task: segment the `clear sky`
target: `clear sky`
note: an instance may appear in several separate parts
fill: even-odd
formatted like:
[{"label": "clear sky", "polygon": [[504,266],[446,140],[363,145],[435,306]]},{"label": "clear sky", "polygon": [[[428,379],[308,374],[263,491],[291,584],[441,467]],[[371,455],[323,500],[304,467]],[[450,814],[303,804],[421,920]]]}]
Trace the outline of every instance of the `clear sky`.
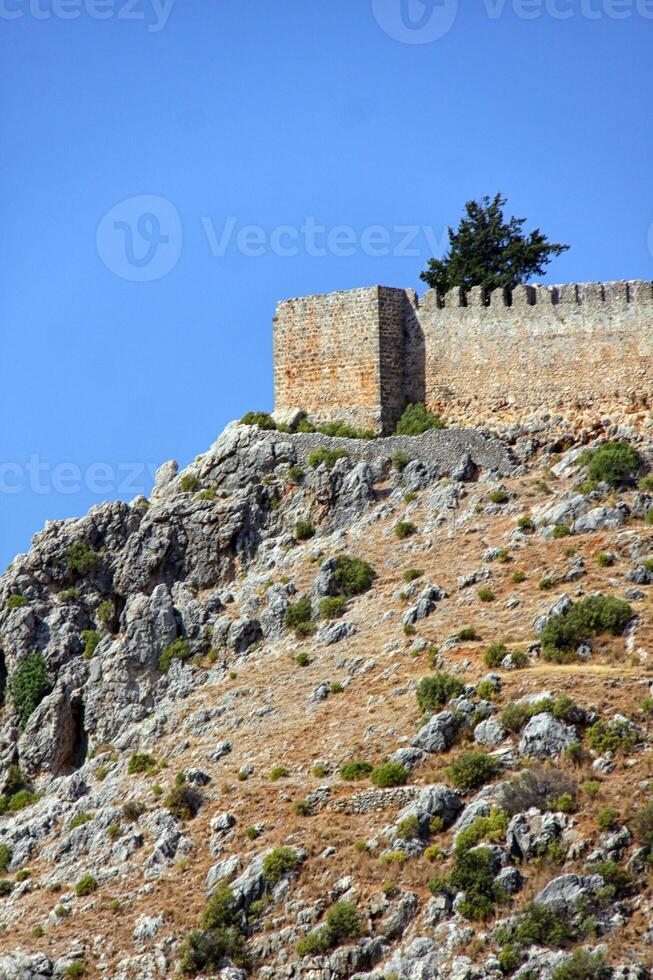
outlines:
[{"label": "clear sky", "polygon": [[512,211],[573,249],[553,263],[548,281],[653,278],[652,160],[653,0],[227,0],[0,0],[1,241],[1,323],[0,564],[25,550],[45,520],[82,515],[93,503],[150,492],[152,468],[173,456],[184,466],[213,442],[227,422],[248,410],[272,408],[271,319],[277,299],[378,283],[414,287],[429,255],[440,254],[447,223],[457,223],[465,200],[502,190]]}]

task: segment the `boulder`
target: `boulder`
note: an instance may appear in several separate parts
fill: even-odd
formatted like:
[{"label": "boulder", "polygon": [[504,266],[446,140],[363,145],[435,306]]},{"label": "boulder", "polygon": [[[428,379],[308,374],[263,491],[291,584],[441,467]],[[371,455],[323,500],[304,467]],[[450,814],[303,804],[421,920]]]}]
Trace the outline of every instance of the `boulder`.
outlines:
[{"label": "boulder", "polygon": [[518,749],[520,755],[531,758],[553,758],[578,741],[577,731],[574,727],[556,719],[548,712],[544,712],[531,718],[523,730]]}]

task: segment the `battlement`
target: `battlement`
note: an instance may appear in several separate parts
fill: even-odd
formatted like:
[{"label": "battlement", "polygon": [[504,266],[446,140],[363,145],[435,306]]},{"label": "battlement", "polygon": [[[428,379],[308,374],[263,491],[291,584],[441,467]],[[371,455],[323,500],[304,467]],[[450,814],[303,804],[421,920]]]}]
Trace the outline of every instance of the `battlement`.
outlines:
[{"label": "battlement", "polygon": [[577,283],[549,286],[519,286],[513,290],[453,289],[443,297],[430,290],[420,300],[413,290],[376,286],[279,302],[274,320],[275,394],[276,409],[301,408],[318,421],[338,419],[384,432],[391,432],[407,403],[421,401],[451,420],[466,423],[524,416],[543,411],[559,414],[582,411],[629,412],[653,402],[653,282],[636,280],[631,282]]}]

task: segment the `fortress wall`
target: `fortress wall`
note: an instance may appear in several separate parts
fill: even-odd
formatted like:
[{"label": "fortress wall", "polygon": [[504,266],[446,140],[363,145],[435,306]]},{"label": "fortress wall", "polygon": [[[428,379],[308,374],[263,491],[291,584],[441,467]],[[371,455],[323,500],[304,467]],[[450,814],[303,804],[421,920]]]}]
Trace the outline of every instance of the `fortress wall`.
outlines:
[{"label": "fortress wall", "polygon": [[607,415],[653,405],[653,283],[652,282],[573,284],[554,287],[518,287],[511,296],[495,290],[487,307],[482,289],[474,289],[468,294],[466,307],[461,291],[454,290],[441,300],[431,291],[420,301],[419,318],[424,337],[425,395],[427,406],[453,421],[489,421],[494,418],[522,418],[532,413],[546,411],[568,417],[585,409]]},{"label": "fortress wall", "polygon": [[[403,383],[403,312],[405,291],[380,287],[368,288],[288,300],[278,304],[274,324],[275,409],[301,408],[317,421],[342,420],[362,427],[378,429],[382,427],[384,407],[387,413],[401,398]],[[381,342],[383,337],[385,350],[382,365]],[[382,384],[382,371],[388,375]]]}]

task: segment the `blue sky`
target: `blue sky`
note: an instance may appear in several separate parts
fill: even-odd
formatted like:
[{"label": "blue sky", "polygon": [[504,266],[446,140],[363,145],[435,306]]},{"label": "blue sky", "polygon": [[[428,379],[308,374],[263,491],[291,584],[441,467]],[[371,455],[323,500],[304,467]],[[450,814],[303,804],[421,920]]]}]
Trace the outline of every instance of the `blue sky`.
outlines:
[{"label": "blue sky", "polygon": [[374,283],[419,287],[418,275],[468,198],[503,191],[512,211],[573,248],[553,264],[548,281],[653,278],[653,259],[647,238],[653,217],[651,95],[653,71],[653,0],[279,0],[0,0],[1,247],[1,323],[0,564],[26,549],[45,520],[81,515],[94,503],[150,491],[152,467],[174,456],[183,466],[212,443],[227,422],[249,409],[272,408],[271,319],[277,299]]}]

